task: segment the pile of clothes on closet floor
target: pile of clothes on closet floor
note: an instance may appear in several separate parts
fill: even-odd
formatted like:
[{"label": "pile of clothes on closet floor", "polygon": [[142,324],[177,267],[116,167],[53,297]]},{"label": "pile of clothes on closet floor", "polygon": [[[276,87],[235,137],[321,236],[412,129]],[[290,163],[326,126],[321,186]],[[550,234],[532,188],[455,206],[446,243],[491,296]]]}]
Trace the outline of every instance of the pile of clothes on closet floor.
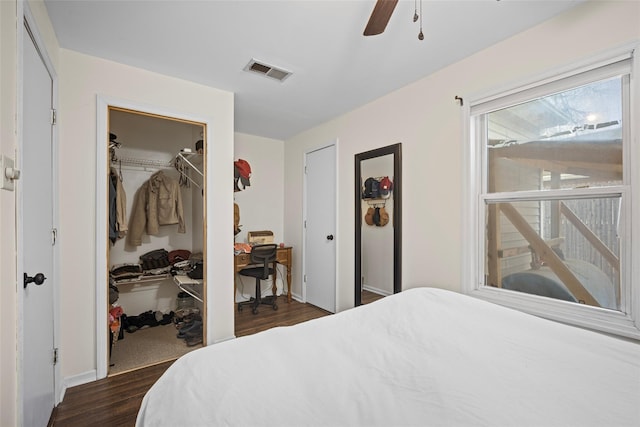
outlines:
[{"label": "pile of clothes on closet floor", "polygon": [[[194,346],[203,343],[203,324],[199,309],[196,307],[181,307],[167,313],[149,310],[136,316],[129,316],[123,313],[120,317],[120,321],[122,326],[121,330],[133,333],[142,329],[173,323],[178,331],[177,336],[178,339],[184,339],[187,346]],[[188,294],[181,292],[178,295],[178,299],[191,298]],[[119,339],[124,338],[121,335]]]},{"label": "pile of clothes on closet floor", "polygon": [[130,333],[136,332],[138,330],[150,327],[155,327],[161,325],[166,325],[172,323],[175,313],[172,311],[166,314],[160,311],[154,311],[150,310],[135,316],[129,316],[125,314],[121,314],[121,323],[123,329]]}]

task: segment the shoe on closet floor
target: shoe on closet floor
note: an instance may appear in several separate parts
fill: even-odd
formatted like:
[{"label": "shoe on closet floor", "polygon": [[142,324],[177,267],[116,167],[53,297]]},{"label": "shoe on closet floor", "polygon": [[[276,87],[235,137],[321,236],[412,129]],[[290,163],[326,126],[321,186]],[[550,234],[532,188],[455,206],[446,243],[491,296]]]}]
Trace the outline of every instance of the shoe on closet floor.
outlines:
[{"label": "shoe on closet floor", "polygon": [[185,341],[188,347],[194,346],[200,344],[203,342],[203,338],[202,335],[198,335],[200,336],[195,336],[187,338]]},{"label": "shoe on closet floor", "polygon": [[187,339],[199,336],[201,337],[203,333],[203,327],[201,323],[200,325],[193,328],[183,334],[183,338]]},{"label": "shoe on closet floor", "polygon": [[187,333],[191,331],[196,331],[198,328],[201,332],[202,330],[202,321],[198,320],[196,320],[191,323],[192,324],[188,324],[179,329],[179,331],[176,337],[182,339],[187,337]]}]

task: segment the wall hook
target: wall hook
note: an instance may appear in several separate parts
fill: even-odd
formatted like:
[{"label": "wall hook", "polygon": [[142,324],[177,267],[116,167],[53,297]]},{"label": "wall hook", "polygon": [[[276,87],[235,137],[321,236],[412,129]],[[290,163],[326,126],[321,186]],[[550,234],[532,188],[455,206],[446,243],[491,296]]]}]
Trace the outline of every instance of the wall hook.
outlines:
[{"label": "wall hook", "polygon": [[458,101],[459,101],[460,106],[463,106],[463,98],[459,97],[460,96],[455,96],[455,98],[454,99]]}]

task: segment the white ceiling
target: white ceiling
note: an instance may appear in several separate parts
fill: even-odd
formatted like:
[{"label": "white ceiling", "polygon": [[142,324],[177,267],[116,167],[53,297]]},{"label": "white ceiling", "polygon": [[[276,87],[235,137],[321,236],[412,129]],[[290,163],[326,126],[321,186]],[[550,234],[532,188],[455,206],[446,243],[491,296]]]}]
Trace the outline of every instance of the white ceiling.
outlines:
[{"label": "white ceiling", "polygon": [[[181,0],[44,0],[61,47],[199,83],[235,93],[235,131],[283,140],[371,101],[579,4],[583,0],[449,0],[441,1],[423,0],[422,8],[424,41],[418,41],[419,22],[413,24],[414,0],[400,0],[384,33],[364,38],[362,34],[376,0],[288,0],[284,1],[208,0],[193,1]],[[252,57],[294,73],[282,82],[242,70]]]}]

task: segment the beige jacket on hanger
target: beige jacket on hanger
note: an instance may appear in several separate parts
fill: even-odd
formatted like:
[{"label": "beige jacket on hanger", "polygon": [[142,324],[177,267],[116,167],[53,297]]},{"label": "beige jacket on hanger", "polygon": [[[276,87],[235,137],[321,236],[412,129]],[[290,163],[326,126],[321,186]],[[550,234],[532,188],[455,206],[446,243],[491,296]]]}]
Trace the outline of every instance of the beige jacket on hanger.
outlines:
[{"label": "beige jacket on hanger", "polygon": [[142,235],[145,231],[149,235],[159,234],[159,226],[178,224],[178,233],[185,233],[186,231],[180,187],[177,181],[166,175],[161,171],[157,171],[140,187],[135,197],[129,227],[129,243],[139,247],[142,243]]}]

